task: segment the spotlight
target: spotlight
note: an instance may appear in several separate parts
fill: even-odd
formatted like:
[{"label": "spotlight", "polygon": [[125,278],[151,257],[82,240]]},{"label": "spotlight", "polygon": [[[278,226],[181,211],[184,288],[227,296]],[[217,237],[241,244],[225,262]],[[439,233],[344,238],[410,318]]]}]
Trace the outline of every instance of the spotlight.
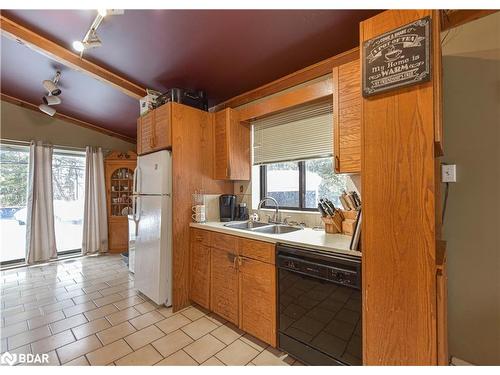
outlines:
[{"label": "spotlight", "polygon": [[89,49],[98,47],[102,46],[102,42],[98,39],[93,39],[95,40],[89,40],[88,42],[84,43],[84,47],[85,49]]},{"label": "spotlight", "polygon": [[84,44],[80,41],[74,41],[72,44],[74,50],[76,50],[78,52],[83,52],[85,48]]},{"label": "spotlight", "polygon": [[99,15],[102,17],[106,17],[107,13],[107,9],[99,9],[97,10]]},{"label": "spotlight", "polygon": [[56,112],[57,111],[53,108],[45,104],[40,104],[39,107],[40,111],[41,111],[46,114],[50,116],[53,116]]},{"label": "spotlight", "polygon": [[52,95],[57,96],[61,94],[61,90],[58,88],[57,84],[60,78],[60,73],[58,70],[53,80],[44,80],[42,83],[45,89]]},{"label": "spotlight", "polygon": [[49,95],[45,95],[43,98],[43,102],[47,105],[51,106],[52,105],[57,105],[61,103],[61,99],[57,96]]}]

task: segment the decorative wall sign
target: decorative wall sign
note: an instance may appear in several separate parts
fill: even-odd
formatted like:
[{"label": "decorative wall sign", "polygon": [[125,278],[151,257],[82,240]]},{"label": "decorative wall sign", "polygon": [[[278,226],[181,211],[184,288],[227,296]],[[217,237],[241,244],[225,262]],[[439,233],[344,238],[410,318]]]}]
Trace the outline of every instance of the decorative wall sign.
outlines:
[{"label": "decorative wall sign", "polygon": [[364,42],[363,47],[362,76],[363,96],[366,97],[397,88],[429,81],[431,74],[430,50],[431,36],[431,17],[426,17]]}]

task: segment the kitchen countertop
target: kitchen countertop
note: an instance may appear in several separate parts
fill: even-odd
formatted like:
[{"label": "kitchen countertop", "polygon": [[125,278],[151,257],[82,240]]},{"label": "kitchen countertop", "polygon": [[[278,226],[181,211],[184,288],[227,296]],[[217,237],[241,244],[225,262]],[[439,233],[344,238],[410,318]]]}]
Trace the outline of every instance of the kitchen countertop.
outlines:
[{"label": "kitchen countertop", "polygon": [[260,233],[241,229],[229,228],[224,226],[228,222],[208,222],[204,223],[191,223],[190,226],[194,228],[202,229],[263,241],[273,243],[280,243],[327,251],[354,256],[361,257],[361,251],[349,250],[351,236],[339,234],[327,234],[322,230],[314,230],[310,228],[306,228],[297,231],[284,234],[272,234]]}]

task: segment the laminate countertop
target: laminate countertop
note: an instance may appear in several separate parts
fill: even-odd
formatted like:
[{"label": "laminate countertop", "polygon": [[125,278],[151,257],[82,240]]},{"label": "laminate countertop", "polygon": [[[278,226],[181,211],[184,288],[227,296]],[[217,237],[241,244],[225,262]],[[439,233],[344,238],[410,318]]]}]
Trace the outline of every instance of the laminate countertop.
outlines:
[{"label": "laminate countertop", "polygon": [[361,251],[349,250],[351,236],[339,234],[328,234],[323,230],[314,230],[310,228],[306,228],[297,231],[284,234],[269,234],[246,230],[231,228],[224,226],[227,222],[208,222],[204,223],[191,223],[190,226],[194,228],[213,231],[267,242],[274,243],[280,243],[308,248],[315,249],[354,256],[361,257]]}]

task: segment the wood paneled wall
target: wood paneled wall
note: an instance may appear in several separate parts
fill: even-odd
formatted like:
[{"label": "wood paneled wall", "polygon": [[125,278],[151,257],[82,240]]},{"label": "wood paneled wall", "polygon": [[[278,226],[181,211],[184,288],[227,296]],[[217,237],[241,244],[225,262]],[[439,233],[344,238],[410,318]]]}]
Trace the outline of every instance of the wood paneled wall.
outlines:
[{"label": "wood paneled wall", "polygon": [[[435,215],[437,197],[435,179],[435,118],[434,114],[436,75],[433,71],[433,81],[362,99],[362,172],[363,222],[362,232],[363,250],[363,353],[364,365],[437,365],[436,313],[436,234],[438,230]],[[364,41],[428,15],[433,16],[433,22],[439,22],[437,11],[425,10],[391,10],[382,13],[360,24],[360,47]],[[433,53],[439,53],[439,44],[435,44]]]},{"label": "wood paneled wall", "polygon": [[173,184],[172,188],[173,198],[173,305],[174,312],[190,304],[189,303],[188,291],[189,285],[189,225],[191,218],[192,194],[197,190],[207,194],[233,193],[233,183],[213,180],[213,114],[175,103],[172,103],[172,152]]}]

